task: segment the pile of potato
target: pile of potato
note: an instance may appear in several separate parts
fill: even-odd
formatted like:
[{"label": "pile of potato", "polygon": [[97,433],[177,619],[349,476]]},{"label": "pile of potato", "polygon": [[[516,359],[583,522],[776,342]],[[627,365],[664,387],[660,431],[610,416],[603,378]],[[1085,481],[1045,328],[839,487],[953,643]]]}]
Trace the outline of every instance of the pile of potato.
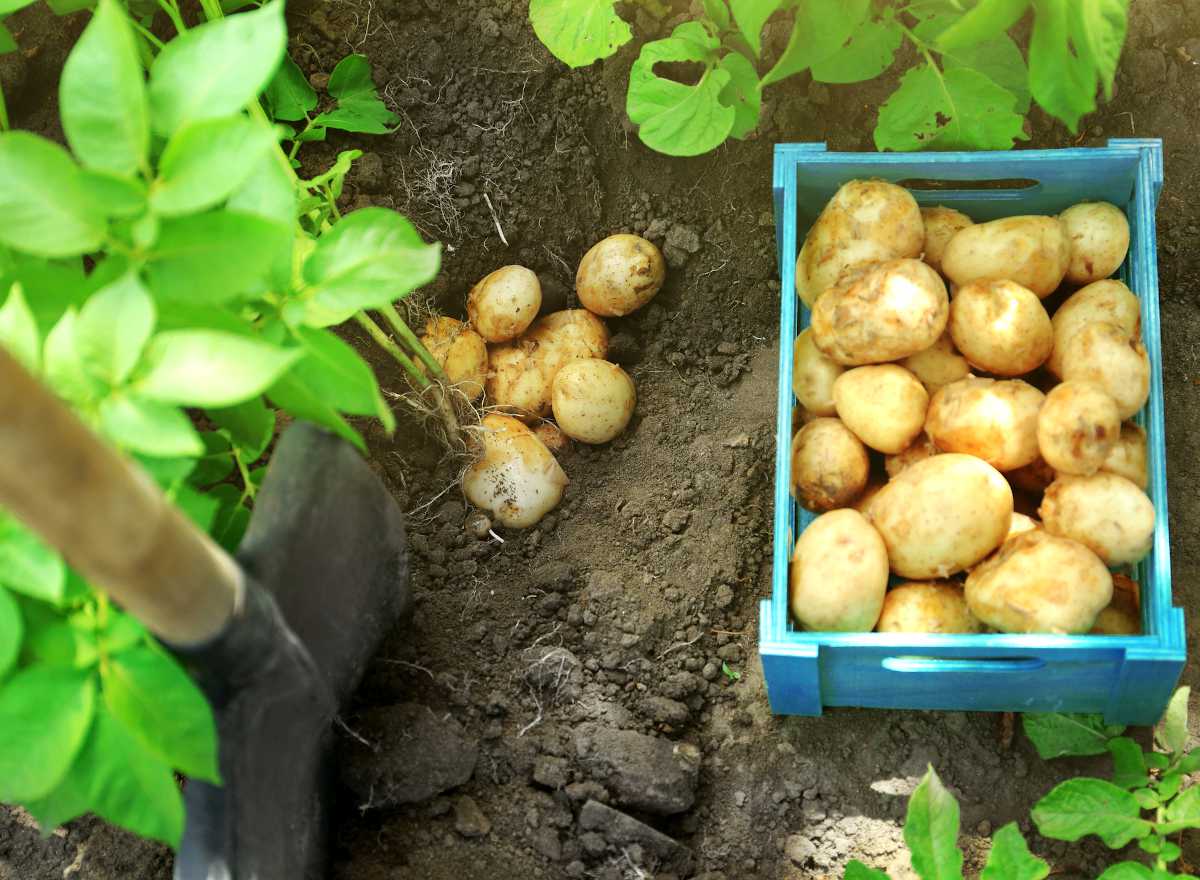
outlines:
[{"label": "pile of potato", "polygon": [[1131,419],[1150,395],[1151,366],[1141,339],[1139,300],[1122,282],[1110,278],[1126,258],[1129,226],[1121,210],[1102,201],[1076,204],[1057,216],[1017,216],[980,223],[949,207],[920,208],[908,190],[880,180],[855,180],[840,187],[808,233],[795,266],[797,293],[811,311],[811,324],[794,342],[793,390],[802,407],[791,450],[792,493],[803,506],[820,514],[797,539],[790,568],[790,607],[797,625],[812,631],[1083,633],[1132,634],[1141,631],[1137,583],[1110,570],[1138,562],[1151,549],[1156,511],[1148,496],[1147,435]]},{"label": "pile of potato", "polygon": [[665,281],[665,262],[656,245],[635,235],[617,234],[599,241],[583,257],[576,276],[576,293],[583,308],[555,312],[536,318],[542,306],[541,286],[535,272],[515,264],[495,270],[472,287],[466,300],[467,323],[442,316],[429,320],[421,340],[443,368],[450,382],[473,402],[482,397],[485,412],[478,430],[477,458],[462,478],[463,493],[472,504],[489,512],[501,526],[530,527],[557,505],[569,480],[553,455],[564,450],[571,440],[592,444],[607,443],[624,431],[633,414],[637,395],[632,378],[617,365],[605,360],[610,336],[601,317],[626,316],[650,302]]}]

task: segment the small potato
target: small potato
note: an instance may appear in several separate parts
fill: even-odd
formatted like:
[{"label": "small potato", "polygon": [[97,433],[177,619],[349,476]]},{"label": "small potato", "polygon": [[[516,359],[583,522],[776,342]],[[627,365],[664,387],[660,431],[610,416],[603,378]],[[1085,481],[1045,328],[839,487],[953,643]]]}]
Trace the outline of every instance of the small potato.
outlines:
[{"label": "small potato", "polygon": [[889,477],[893,477],[911,465],[942,453],[923,431],[909,446],[900,452],[885,457],[885,469]]},{"label": "small potato", "polygon": [[1130,242],[1130,228],[1125,214],[1116,206],[1106,202],[1084,202],[1072,206],[1060,215],[1070,242],[1071,257],[1065,280],[1077,285],[1085,285],[1112,276],[1124,261]]},{"label": "small potato", "polygon": [[1038,458],[1037,423],[1044,394],[1022,380],[994,380],[985,378],[969,377],[941,388],[931,399],[924,429],[940,450],[973,455],[982,459],[1001,471],[1010,471],[1030,464]]},{"label": "small potato", "polygon": [[545,363],[532,355],[527,349],[513,343],[491,346],[489,353],[489,370],[485,384],[487,402],[525,421],[534,421],[550,415],[553,376],[549,375]]},{"label": "small potato", "polygon": [[444,370],[449,381],[469,399],[474,400],[483,393],[489,365],[487,347],[482,337],[460,321],[444,316],[429,319],[420,340]]},{"label": "small potato", "polygon": [[1138,635],[1142,632],[1139,595],[1141,591],[1137,582],[1124,575],[1113,573],[1113,595],[1110,604],[1100,612],[1089,633],[1101,635]]},{"label": "small potato", "polygon": [[1043,298],[1054,292],[1062,281],[1070,262],[1070,245],[1063,223],[1056,217],[1026,215],[1008,217],[966,227],[955,234],[946,245],[942,259],[942,270],[949,279],[960,286],[979,279],[1008,279],[1029,289],[1038,296]]},{"label": "small potato", "polygon": [[480,428],[481,455],[464,474],[462,481],[463,493],[471,504],[491,513],[496,521],[505,526],[519,528],[532,526],[557,505],[569,480],[551,453],[524,424],[513,418],[493,413],[483,417]]},{"label": "small potato", "polygon": [[793,393],[806,411],[819,416],[833,416],[836,411],[833,396],[833,382],[845,371],[844,367],[828,358],[818,349],[813,341],[811,328],[807,328],[796,337],[793,349]]},{"label": "small potato", "polygon": [[467,314],[473,329],[488,342],[497,343],[511,340],[523,333],[535,318],[541,306],[541,288],[536,274],[523,266],[511,265],[496,270],[486,276],[472,287],[467,297]]},{"label": "small potato", "polygon": [[1140,337],[1140,302],[1134,293],[1119,280],[1103,280],[1091,284],[1075,292],[1056,310],[1052,318],[1054,334],[1053,351],[1045,366],[1053,374],[1062,378],[1062,356],[1070,339],[1086,326],[1100,322],[1109,323],[1121,328],[1129,338]]},{"label": "small potato", "polygon": [[837,418],[819,418],[804,426],[793,438],[791,450],[791,474],[792,494],[807,509],[820,512],[848,506],[861,494],[867,483],[870,463],[864,444]]},{"label": "small potato", "polygon": [[1102,471],[1116,474],[1130,480],[1145,492],[1149,485],[1147,439],[1145,431],[1142,427],[1132,422],[1126,422],[1121,425],[1120,434],[1101,467]]},{"label": "small potato", "polygon": [[542,421],[533,427],[533,434],[556,456],[567,450],[570,445],[570,439],[554,422]]},{"label": "small potato", "polygon": [[1093,382],[1114,400],[1120,420],[1130,418],[1144,406],[1149,396],[1151,367],[1146,350],[1138,338],[1130,339],[1123,329],[1109,323],[1096,323],[1083,328],[1068,341],[1062,355],[1062,378],[1066,381]]},{"label": "small potato", "polygon": [[970,217],[954,209],[942,206],[920,208],[924,224],[925,236],[923,260],[937,272],[942,273],[941,261],[947,244],[957,231],[975,224]]},{"label": "small potato", "polygon": [[1061,476],[1047,489],[1038,512],[1047,531],[1076,541],[1088,547],[1109,566],[1137,563],[1149,552],[1152,546],[1155,522],[1155,508],[1148,496],[1132,482],[1114,474],[1101,472],[1090,476]]},{"label": "small potato", "polygon": [[971,613],[966,603],[962,586],[955,581],[940,580],[936,581],[912,581],[900,584],[887,592],[876,629],[880,632],[937,633],[975,633],[980,631],[982,625]]},{"label": "small potato", "polygon": [[949,301],[944,283],[934,271],[919,260],[901,259],[877,264],[845,276],[821,296],[812,312],[813,341],[825,355],[843,365],[854,366],[899,360],[933,346],[946,328],[949,312]]},{"label": "small potato", "polygon": [[590,444],[606,443],[620,434],[628,424],[636,405],[636,391],[633,381],[625,371],[615,364],[597,359],[572,360],[558,370],[552,384],[552,403],[555,420],[561,430],[573,439]]},{"label": "small potato", "polygon": [[822,514],[811,523],[799,537],[792,556],[789,574],[791,611],[797,623],[805,629],[820,632],[868,632],[875,628],[883,603],[888,579],[888,559],[884,543],[879,534],[858,511],[842,509]]},{"label": "small potato", "polygon": [[646,305],[657,293],[665,282],[666,266],[662,254],[654,244],[639,236],[628,234],[618,234],[607,237],[593,246],[584,256],[578,268],[576,279],[576,291],[582,305],[595,314],[608,317],[628,315]]},{"label": "small potato", "polygon": [[960,286],[950,304],[949,332],[955,346],[972,365],[986,372],[1002,376],[1019,376],[1036,369],[1049,358],[1053,345],[1053,332],[1051,320],[1037,295],[1013,281],[981,279]]},{"label": "small potato", "polygon": [[1049,466],[1058,472],[1073,475],[1088,475],[1100,470],[1119,437],[1120,425],[1116,405],[1106,393],[1096,385],[1087,382],[1067,381],[1053,388],[1047,396],[1038,416],[1038,445],[1043,458]]},{"label": "small potato", "polygon": [[901,577],[915,579],[943,578],[973,566],[999,546],[1009,531],[1013,509],[1012,490],[1001,474],[984,461],[969,455],[947,454],[932,457],[904,469],[872,498],[866,514],[885,541],[892,571]]},{"label": "small potato", "polygon": [[1020,633],[1084,633],[1091,628],[1098,614],[1110,602],[1113,592],[1111,575],[1100,559],[1082,544],[1041,530],[1034,530],[1006,541],[996,554],[973,570],[966,579],[965,598],[972,613],[985,624],[1003,632]]},{"label": "small potato", "polygon": [[603,321],[585,309],[573,309],[550,313],[535,321],[525,334],[518,340],[518,344],[536,358],[544,362],[552,378],[563,365],[573,360],[590,358],[605,359],[609,343],[609,333]]},{"label": "small potato", "polygon": [[907,448],[921,431],[929,401],[928,394],[916,377],[901,367],[891,364],[860,367],[847,371],[834,382],[833,391],[838,416],[868,447],[887,454],[896,454]]},{"label": "small potato", "polygon": [[969,376],[970,370],[968,362],[955,348],[949,332],[944,332],[930,348],[904,358],[899,363],[915,375],[922,383],[931,395],[944,386]]},{"label": "small potato", "polygon": [[1035,460],[1028,465],[1004,472],[1006,477],[1015,489],[1035,495],[1040,495],[1056,478],[1056,472],[1039,455]]}]

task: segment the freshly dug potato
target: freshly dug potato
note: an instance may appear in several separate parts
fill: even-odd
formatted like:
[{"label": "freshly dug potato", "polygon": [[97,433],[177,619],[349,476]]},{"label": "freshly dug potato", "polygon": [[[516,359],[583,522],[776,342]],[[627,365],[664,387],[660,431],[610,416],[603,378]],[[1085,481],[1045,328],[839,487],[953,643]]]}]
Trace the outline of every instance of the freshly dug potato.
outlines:
[{"label": "freshly dug potato", "polygon": [[877,264],[845,276],[834,286],[826,290],[812,310],[813,341],[825,355],[843,365],[854,366],[898,360],[926,349],[934,344],[946,328],[950,302],[943,281],[930,267],[918,260],[902,259]]},{"label": "freshly dug potato", "polygon": [[973,614],[985,624],[1003,632],[1022,633],[1084,633],[1091,628],[1098,614],[1112,600],[1112,577],[1101,560],[1085,546],[1069,539],[1051,534],[1044,530],[1034,530],[1006,541],[995,555],[974,569],[967,577],[965,588],[966,601]]},{"label": "freshly dug potato", "polygon": [[558,370],[552,384],[552,404],[555,420],[561,430],[573,439],[592,444],[606,443],[620,434],[628,424],[636,405],[636,390],[632,379],[621,367],[606,361],[591,358],[571,361]]},{"label": "freshly dug potato", "polygon": [[899,453],[885,456],[885,469],[889,477],[893,477],[911,465],[942,453],[923,430],[911,444]]},{"label": "freshly dug potato", "polygon": [[936,633],[973,633],[981,631],[981,624],[970,611],[965,600],[962,586],[955,581],[939,580],[935,581],[911,581],[897,585],[886,594],[876,630],[880,632]]},{"label": "freshly dug potato", "polygon": [[607,237],[593,246],[584,256],[578,268],[576,279],[576,291],[580,301],[585,308],[598,315],[610,317],[627,315],[646,305],[658,292],[665,280],[666,268],[662,254],[654,244],[639,236],[628,234],[618,234]]},{"label": "freshly dug potato", "polygon": [[949,332],[944,332],[933,345],[926,349],[903,359],[899,363],[915,375],[922,383],[931,395],[944,386],[968,376],[971,371],[966,359],[955,348]]},{"label": "freshly dug potato", "polygon": [[451,383],[460,390],[470,401],[478,398],[483,392],[489,366],[487,346],[482,337],[462,322],[449,317],[430,318],[420,339],[433,357],[442,367]]},{"label": "freshly dug potato", "polygon": [[1110,323],[1120,328],[1131,338],[1140,336],[1140,303],[1135,294],[1122,282],[1114,280],[1101,280],[1088,285],[1075,292],[1056,310],[1052,318],[1054,334],[1053,350],[1046,364],[1048,371],[1062,378],[1062,356],[1070,339],[1086,326],[1100,322]]},{"label": "freshly dug potato", "polygon": [[861,494],[867,483],[870,461],[863,443],[838,419],[822,417],[807,424],[793,437],[791,452],[791,487],[793,496],[807,509],[820,512],[848,506]]},{"label": "freshly dug potato", "polygon": [[839,376],[834,383],[833,392],[837,413],[842,422],[869,447],[887,454],[896,454],[907,448],[921,431],[929,401],[928,395],[921,383],[908,371],[894,364],[856,367]]},{"label": "freshly dug potato", "polygon": [[538,319],[518,341],[519,345],[540,360],[544,361],[553,378],[559,368],[573,360],[589,358],[605,359],[609,343],[609,333],[603,321],[585,309],[573,309],[550,313]]},{"label": "freshly dug potato", "polygon": [[1145,430],[1134,422],[1126,422],[1121,425],[1119,436],[1101,467],[1102,471],[1116,474],[1130,480],[1145,492],[1149,485],[1147,439]]},{"label": "freshly dug potato", "polygon": [[793,349],[793,375],[792,386],[794,394],[804,409],[817,416],[833,416],[836,411],[833,396],[833,382],[845,371],[844,367],[828,358],[818,349],[813,341],[811,328],[807,328],[796,337]]},{"label": "freshly dug potato", "polygon": [[1108,323],[1095,323],[1083,328],[1068,340],[1062,355],[1062,378],[1066,381],[1093,382],[1114,400],[1120,420],[1130,418],[1144,406],[1149,396],[1151,367],[1147,353],[1139,338],[1130,339],[1123,329]]},{"label": "freshly dug potato", "polygon": [[999,546],[1009,531],[1013,509],[1013,496],[1010,487],[999,472],[981,459],[963,454],[944,454],[914,464],[900,472],[872,499],[867,509],[869,518],[885,541],[892,571],[902,577],[914,579],[943,578],[973,566]]},{"label": "freshly dug potato", "polygon": [[568,482],[568,478],[551,453],[526,425],[511,417],[497,414],[488,414],[482,419],[480,432],[481,456],[463,475],[462,486],[467,500],[477,507],[490,512],[495,520],[505,526],[521,529],[533,525],[557,505]]},{"label": "freshly dug potato", "polygon": [[568,449],[570,445],[570,439],[554,422],[542,421],[535,425],[532,430],[536,437],[556,456]]},{"label": "freshly dug potato", "polygon": [[550,415],[553,376],[548,373],[546,363],[515,342],[492,346],[489,352],[489,370],[485,384],[487,402],[525,421],[533,421]]},{"label": "freshly dug potato", "polygon": [[1099,387],[1089,382],[1066,381],[1052,389],[1046,397],[1038,417],[1037,437],[1041,455],[1048,465],[1058,472],[1073,475],[1088,475],[1100,470],[1119,437],[1120,423],[1115,402]]},{"label": "freshly dug potato", "polygon": [[1090,476],[1061,476],[1046,490],[1039,512],[1045,529],[1051,533],[1072,539],[1088,547],[1109,566],[1137,563],[1148,553],[1152,546],[1155,522],[1155,508],[1148,496],[1133,482],[1114,474],[1101,472]]},{"label": "freshly dug potato", "polygon": [[1031,464],[1005,472],[1006,477],[1015,489],[1036,495],[1040,495],[1053,482],[1057,475],[1053,468],[1049,466],[1040,455]]},{"label": "freshly dug potato", "polygon": [[954,209],[942,206],[920,208],[924,226],[925,236],[923,260],[936,271],[942,272],[941,260],[947,244],[957,231],[975,224],[970,217]]},{"label": "freshly dug potato", "polygon": [[828,202],[808,233],[799,253],[796,268],[796,283],[798,296],[809,307],[846,272],[872,263],[902,258],[915,258],[921,254],[924,242],[924,224],[915,199],[906,189],[881,180],[853,180],[843,185]]},{"label": "freshly dug potato", "polygon": [[1120,266],[1129,250],[1130,230],[1126,215],[1116,206],[1106,202],[1084,202],[1072,206],[1059,215],[1069,237],[1071,256],[1066,278],[1071,284],[1084,285],[1112,276]]},{"label": "freshly dug potato", "polygon": [[1108,635],[1137,635],[1141,633],[1140,588],[1136,581],[1124,575],[1113,573],[1113,593],[1111,603],[1099,613],[1093,626],[1089,632],[1093,634]]},{"label": "freshly dug potato", "polygon": [[1019,284],[1006,280],[981,279],[961,285],[950,304],[949,330],[953,343],[970,364],[986,372],[1002,376],[1019,376],[1036,369],[1049,358],[1053,345],[1053,332],[1051,320],[1037,295]]},{"label": "freshly dug potato", "polygon": [[1008,279],[1022,285],[1043,298],[1054,292],[1065,276],[1070,260],[1070,245],[1064,224],[1056,217],[1026,215],[1008,217],[966,227],[955,234],[946,245],[942,259],[942,270],[949,279],[959,286],[978,279]]},{"label": "freshly dug potato", "polygon": [[1023,381],[970,377],[943,387],[932,397],[925,423],[925,432],[942,451],[974,455],[1002,471],[1011,471],[1033,463],[1039,455],[1037,434],[1038,414],[1044,399],[1042,392]]},{"label": "freshly dug potato", "polygon": [[790,608],[795,619],[804,629],[821,632],[867,632],[875,627],[884,599],[888,577],[888,559],[884,543],[879,534],[858,511],[842,509],[822,514],[813,521],[800,536],[794,548],[789,575],[790,589]]},{"label": "freshly dug potato", "polygon": [[537,315],[541,305],[541,287],[536,274],[523,266],[509,265],[496,270],[486,276],[472,287],[467,298],[467,315],[474,330],[488,342],[497,343],[512,340],[526,330]]}]

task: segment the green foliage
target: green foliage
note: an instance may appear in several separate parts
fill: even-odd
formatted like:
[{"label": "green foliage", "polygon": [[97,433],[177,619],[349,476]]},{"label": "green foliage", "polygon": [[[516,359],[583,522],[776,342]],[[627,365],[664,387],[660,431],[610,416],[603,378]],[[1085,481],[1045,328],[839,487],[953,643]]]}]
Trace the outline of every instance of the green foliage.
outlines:
[{"label": "green foliage", "polygon": [[1050,759],[1062,756],[1083,756],[1104,754],[1107,750],[1107,742],[1125,731],[1123,726],[1106,725],[1101,714],[1025,713],[1022,717],[1024,731],[1035,747],[1042,759]]},{"label": "green foliage", "polygon": [[532,25],[538,37],[555,56],[573,68],[586,66],[597,60],[610,56],[632,38],[631,28],[614,12],[615,0],[531,0],[529,14]]}]

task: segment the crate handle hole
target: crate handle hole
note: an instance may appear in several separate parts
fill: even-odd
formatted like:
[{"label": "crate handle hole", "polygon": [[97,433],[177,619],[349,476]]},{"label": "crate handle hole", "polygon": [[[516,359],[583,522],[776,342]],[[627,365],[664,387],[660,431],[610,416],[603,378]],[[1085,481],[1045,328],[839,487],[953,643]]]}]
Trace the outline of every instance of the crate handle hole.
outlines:
[{"label": "crate handle hole", "polygon": [[922,656],[893,656],[882,659],[881,664],[887,670],[897,672],[961,672],[984,673],[1025,672],[1040,669],[1046,665],[1046,660],[1037,657],[1015,658],[984,658],[956,659]]},{"label": "crate handle hole", "polygon": [[1023,191],[1040,188],[1041,184],[1038,180],[1025,178],[983,179],[955,179],[951,180],[930,178],[907,178],[898,182],[899,185],[911,190],[926,191],[985,190],[999,190],[1010,191],[1027,194]]}]

